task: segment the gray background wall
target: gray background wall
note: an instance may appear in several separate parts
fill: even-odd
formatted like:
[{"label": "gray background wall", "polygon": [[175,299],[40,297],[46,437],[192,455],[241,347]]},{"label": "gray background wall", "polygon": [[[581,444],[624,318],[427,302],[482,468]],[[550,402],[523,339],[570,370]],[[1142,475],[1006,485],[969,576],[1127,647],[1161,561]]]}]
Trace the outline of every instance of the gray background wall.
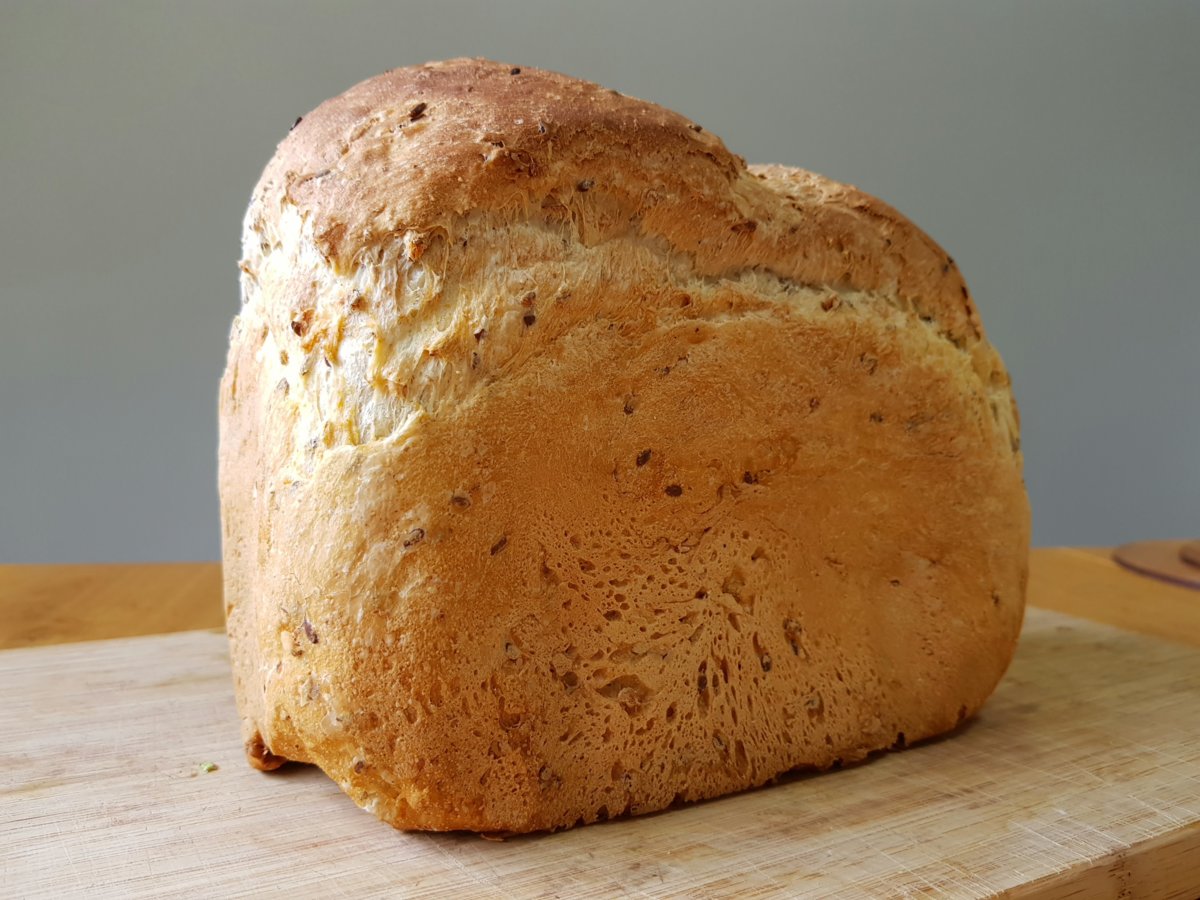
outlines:
[{"label": "gray background wall", "polygon": [[910,216],[954,254],[978,297],[987,329],[1012,368],[1021,407],[1037,544],[1111,544],[1129,539],[1200,534],[1200,305],[1194,272],[1200,233],[1200,4],[1176,3],[746,2],[442,2],[433,3],[7,3],[0,7],[0,562],[207,559],[220,555],[215,473],[215,394],[230,320],[236,310],[239,219],[258,173],[295,117],[364,77],[397,65],[456,55],[479,55],[566,71],[674,107],[717,133],[749,160],[800,164],[882,196]]}]

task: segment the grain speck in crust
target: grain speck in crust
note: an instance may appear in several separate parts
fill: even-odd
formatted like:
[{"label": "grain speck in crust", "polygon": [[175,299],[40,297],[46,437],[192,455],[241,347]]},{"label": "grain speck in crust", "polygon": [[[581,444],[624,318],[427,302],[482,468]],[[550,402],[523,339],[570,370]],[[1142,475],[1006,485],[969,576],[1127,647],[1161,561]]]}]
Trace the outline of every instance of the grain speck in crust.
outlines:
[{"label": "grain speck in crust", "polygon": [[1029,533],[1017,417],[1007,372],[986,338],[971,294],[947,254],[893,208],[855,189],[788,166],[748,166],[710,132],[656,105],[540,69],[463,59],[395,70],[362,83],[296,121],[256,186],[243,228],[242,297],[220,395],[220,483],[228,628],[247,758],[261,770],[292,760],[318,764],[358,803],[399,828],[509,833],[561,828],[759,786],[794,768],[832,768],[949,731],[980,708],[1010,662],[1023,615]]}]

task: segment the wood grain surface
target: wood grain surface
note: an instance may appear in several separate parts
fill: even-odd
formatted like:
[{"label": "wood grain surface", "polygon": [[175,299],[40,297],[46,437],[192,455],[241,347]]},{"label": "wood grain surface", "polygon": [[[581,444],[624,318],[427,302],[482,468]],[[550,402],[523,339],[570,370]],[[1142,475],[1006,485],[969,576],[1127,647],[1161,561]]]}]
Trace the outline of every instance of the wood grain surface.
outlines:
[{"label": "wood grain surface", "polygon": [[1117,564],[1107,549],[1054,548],[1032,551],[1030,559],[1031,570],[1028,601],[1032,605],[1111,624],[1123,629],[1200,646],[1200,592],[1134,572]]},{"label": "wood grain surface", "polygon": [[224,626],[220,564],[216,563],[151,564],[0,565],[0,649],[171,632]]},{"label": "wood grain surface", "polygon": [[1192,897],[1200,885],[1200,650],[1033,609],[1014,666],[979,718],[952,737],[856,766],[662,814],[498,843],[463,834],[431,835],[397,833],[359,810],[315,768],[291,767],[271,776],[251,770],[241,757],[224,636],[206,631],[0,652],[0,677],[8,699],[0,707],[0,850],[4,896],[220,896],[277,891],[299,896],[698,897],[828,896],[833,897]]}]

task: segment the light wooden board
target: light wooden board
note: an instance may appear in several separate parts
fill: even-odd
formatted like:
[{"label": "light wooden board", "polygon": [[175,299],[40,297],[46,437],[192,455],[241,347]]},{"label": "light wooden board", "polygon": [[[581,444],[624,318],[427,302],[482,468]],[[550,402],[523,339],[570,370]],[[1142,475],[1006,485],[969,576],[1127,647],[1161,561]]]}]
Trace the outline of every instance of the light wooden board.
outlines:
[{"label": "light wooden board", "polygon": [[[399,834],[360,811],[317,770],[302,767],[267,775],[249,770],[241,757],[223,636],[204,631],[0,652],[0,857],[2,897],[116,896],[207,897],[278,891],[295,896],[565,897],[682,896],[984,897],[1009,889],[1014,897],[1195,896],[1200,890],[1200,650],[1033,609],[1013,669],[980,718],[954,737],[876,759],[868,764],[653,816],[497,843],[470,835]],[[204,774],[196,766],[211,761],[220,769]]]},{"label": "light wooden board", "polygon": [[55,565],[0,565],[0,649],[208,628],[223,625],[221,570],[219,563],[120,563]]},{"label": "light wooden board", "polygon": [[1112,558],[1110,550],[1102,548],[1054,548],[1033,550],[1030,555],[1030,574],[1028,600],[1031,605],[1102,622],[1124,629],[1200,646],[1200,590],[1191,589],[1136,573],[1117,564]]}]

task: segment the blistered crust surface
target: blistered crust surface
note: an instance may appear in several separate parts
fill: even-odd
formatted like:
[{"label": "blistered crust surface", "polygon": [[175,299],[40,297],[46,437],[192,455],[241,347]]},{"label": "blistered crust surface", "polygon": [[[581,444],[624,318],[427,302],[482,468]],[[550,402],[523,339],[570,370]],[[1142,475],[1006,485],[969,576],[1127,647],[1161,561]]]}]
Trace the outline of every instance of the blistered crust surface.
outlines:
[{"label": "blistered crust surface", "polygon": [[979,708],[1010,660],[1023,610],[1028,532],[1017,419],[1007,378],[953,261],[896,211],[854,189],[785,166],[748,167],[701,127],[661,108],[558,75],[472,59],[388,72],[308,114],[285,140],[256,189],[244,228],[243,297],[221,395],[221,483],[227,610],[248,755],[263,769],[289,758],[318,763],[360,803],[399,827],[526,831],[645,811],[760,784],[794,767],[825,767],[946,731]]}]

